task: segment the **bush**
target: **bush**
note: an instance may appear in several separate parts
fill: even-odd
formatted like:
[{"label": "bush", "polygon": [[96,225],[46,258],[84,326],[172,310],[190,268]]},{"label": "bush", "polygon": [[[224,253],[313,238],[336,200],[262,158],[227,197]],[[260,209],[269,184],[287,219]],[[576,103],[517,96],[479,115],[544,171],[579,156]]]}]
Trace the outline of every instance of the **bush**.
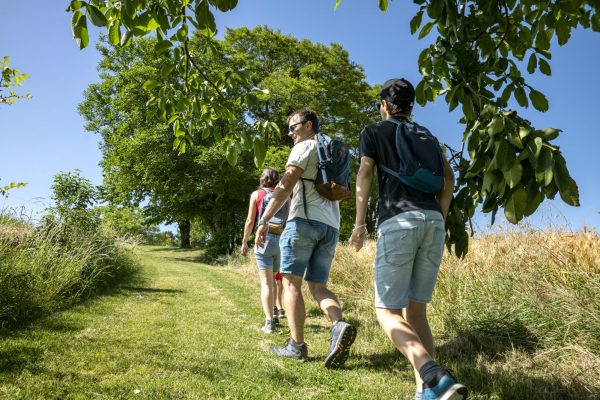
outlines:
[{"label": "bush", "polygon": [[139,267],[133,255],[130,244],[108,234],[90,223],[87,217],[78,213],[61,218],[51,215],[45,217],[42,224],[38,226],[0,214],[0,296],[0,328],[6,328],[15,326],[70,305],[97,292],[132,278]]}]

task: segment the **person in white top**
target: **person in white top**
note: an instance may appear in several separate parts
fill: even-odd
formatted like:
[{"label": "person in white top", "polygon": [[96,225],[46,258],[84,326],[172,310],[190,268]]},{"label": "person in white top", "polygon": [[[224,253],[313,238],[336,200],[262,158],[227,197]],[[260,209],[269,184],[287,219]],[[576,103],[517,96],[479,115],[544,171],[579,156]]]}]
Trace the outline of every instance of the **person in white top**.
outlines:
[{"label": "person in white top", "polygon": [[315,180],[318,168],[317,144],[314,139],[319,127],[318,118],[315,112],[306,108],[295,112],[288,117],[289,135],[294,141],[294,146],[288,159],[285,173],[276,187],[271,200],[258,224],[256,235],[256,246],[262,246],[267,239],[270,220],[292,193],[292,200],[287,224],[280,238],[281,256],[281,265],[280,270],[283,276],[284,294],[284,302],[287,313],[291,336],[283,347],[273,347],[270,351],[276,355],[305,361],[307,357],[307,349],[304,339],[305,306],[301,288],[303,278],[307,281],[310,292],[332,323],[330,347],[325,359],[325,366],[335,368],[342,366],[349,356],[349,349],[356,336],[356,328],[343,319],[341,307],[336,295],[326,286],[339,235],[340,212],[338,202],[329,200],[319,195],[310,179]]}]

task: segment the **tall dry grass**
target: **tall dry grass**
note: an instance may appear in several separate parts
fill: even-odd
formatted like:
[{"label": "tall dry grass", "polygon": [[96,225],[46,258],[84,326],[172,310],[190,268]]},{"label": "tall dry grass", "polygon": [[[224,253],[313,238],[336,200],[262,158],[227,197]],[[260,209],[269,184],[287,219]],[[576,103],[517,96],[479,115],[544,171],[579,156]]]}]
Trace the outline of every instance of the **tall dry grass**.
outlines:
[{"label": "tall dry grass", "polygon": [[130,244],[99,229],[82,229],[62,223],[43,226],[36,226],[19,218],[0,213],[0,329],[17,326],[70,305],[98,291],[112,286],[135,276],[139,266],[132,253]]},{"label": "tall dry grass", "polygon": [[[538,231],[527,228],[501,228],[497,233],[471,239],[469,254],[462,261],[446,253],[443,259],[430,311],[430,320],[442,357],[446,357],[463,373],[475,375],[478,369],[503,374],[539,379],[552,375],[555,384],[547,384],[545,395],[538,398],[572,398],[573,390],[587,397],[600,395],[600,236],[593,230],[572,233],[557,231]],[[332,287],[367,326],[376,324],[373,314],[373,288],[372,265],[374,257],[374,243],[370,242],[366,249],[357,254],[346,245],[338,246],[331,277]]]}]

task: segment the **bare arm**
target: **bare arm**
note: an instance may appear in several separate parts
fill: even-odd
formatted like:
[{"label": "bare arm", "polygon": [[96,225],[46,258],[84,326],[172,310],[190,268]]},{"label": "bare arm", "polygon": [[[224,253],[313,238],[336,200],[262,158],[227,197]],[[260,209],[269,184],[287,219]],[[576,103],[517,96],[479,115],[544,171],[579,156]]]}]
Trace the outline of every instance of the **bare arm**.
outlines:
[{"label": "bare arm", "polygon": [[[285,173],[276,187],[269,203],[262,216],[262,220],[269,221],[289,198],[296,184],[304,171],[302,168],[292,165],[288,165]],[[268,225],[260,225],[257,231],[255,239],[256,246],[261,247],[264,245],[268,231]]]},{"label": "bare arm", "polygon": [[442,156],[443,161],[444,165],[444,185],[442,189],[439,194],[439,202],[443,217],[446,219],[448,213],[454,190],[454,186],[455,182],[454,174],[450,165],[448,161],[445,156]]},{"label": "bare arm", "polygon": [[249,203],[249,206],[247,218],[245,222],[243,238],[241,250],[242,255],[247,255],[248,247],[247,243],[250,235],[254,227],[254,220],[255,222],[257,212],[256,203],[258,196],[258,192],[254,191],[251,195]]},{"label": "bare arm", "polygon": [[370,196],[374,173],[374,168],[375,162],[371,157],[362,156],[360,166],[356,180],[356,207],[355,228],[352,233],[350,240],[350,242],[357,252],[362,248],[364,237],[367,234],[365,224],[368,201]]}]

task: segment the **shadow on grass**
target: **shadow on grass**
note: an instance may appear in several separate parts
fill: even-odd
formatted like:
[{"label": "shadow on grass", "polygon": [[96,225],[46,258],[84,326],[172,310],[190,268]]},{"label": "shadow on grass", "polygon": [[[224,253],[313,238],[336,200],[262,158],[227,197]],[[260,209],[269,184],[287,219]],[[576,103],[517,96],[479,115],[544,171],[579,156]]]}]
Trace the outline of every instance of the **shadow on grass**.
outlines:
[{"label": "shadow on grass", "polygon": [[383,353],[377,353],[365,355],[359,355],[351,354],[350,358],[352,361],[344,366],[343,369],[354,370],[364,369],[371,371],[389,371],[397,369],[402,369],[413,370],[406,358],[398,351],[390,351]]},{"label": "shadow on grass", "polygon": [[568,384],[561,382],[560,377],[554,375],[548,370],[545,378],[530,376],[534,374],[539,375],[538,371],[528,372],[526,367],[517,373],[513,368],[507,371],[500,368],[489,370],[475,366],[498,362],[506,362],[506,358],[510,356],[515,349],[532,356],[538,348],[540,339],[534,334],[518,319],[507,319],[494,318],[475,320],[469,328],[458,331],[451,340],[436,348],[436,357],[444,365],[453,370],[462,383],[468,386],[472,393],[485,396],[499,396],[503,399],[585,399],[599,398],[598,388],[594,394],[584,387],[580,382],[572,381]]},{"label": "shadow on grass", "polygon": [[[472,328],[462,330],[454,334],[452,339],[436,348],[436,358],[442,366],[449,368],[460,381],[467,386],[472,394],[484,398],[517,399],[557,399],[600,399],[600,388],[585,388],[585,383],[575,379],[568,381],[555,374],[551,370],[518,368],[503,369],[501,365],[497,368],[488,368],[484,366],[499,362],[505,362],[515,349],[533,356],[537,349],[540,341],[521,321],[513,320],[486,319],[475,322]],[[351,356],[352,361],[343,368],[350,370],[390,371],[395,370],[401,371],[400,378],[412,381],[412,367],[404,356],[398,351],[388,351],[386,352]]]},{"label": "shadow on grass", "polygon": [[221,266],[225,265],[225,261],[223,261],[222,257],[217,257],[209,255],[202,254],[197,256],[189,257],[175,257],[169,258],[176,261],[184,262],[188,262],[198,264],[202,264],[214,266]]},{"label": "shadow on grass", "polygon": [[0,350],[0,377],[5,374],[10,374],[22,370],[27,365],[38,359],[43,353],[43,349],[32,345],[23,344],[17,348],[11,348]]},{"label": "shadow on grass", "polygon": [[161,294],[182,294],[187,292],[185,290],[175,289],[150,288],[148,287],[140,287],[125,286],[121,287],[121,291],[128,292],[145,293],[152,294],[156,293]]},{"label": "shadow on grass", "polygon": [[177,247],[153,247],[155,248],[150,248],[144,251],[151,252],[187,252],[191,250],[189,249],[184,249]]},{"label": "shadow on grass", "polygon": [[[27,341],[18,339],[14,341],[5,341],[0,351],[0,375],[8,373],[8,374],[21,371],[28,365],[33,366],[45,352],[47,349],[40,341],[28,339]],[[36,330],[42,332],[46,332],[62,334],[66,333],[70,334],[80,331],[85,327],[83,323],[63,318],[59,316],[51,316],[40,320],[36,321]],[[4,330],[0,332],[0,339],[14,337],[18,338],[21,332],[26,330],[29,326],[20,326],[19,328],[10,330]]]},{"label": "shadow on grass", "polygon": [[469,390],[473,394],[487,398],[514,399],[528,400],[533,399],[556,400],[569,400],[598,399],[599,392],[592,393],[577,381],[567,386],[559,381],[557,377],[549,375],[545,378],[532,377],[528,375],[526,370],[518,374],[513,371],[504,371],[492,372],[476,367],[471,363],[457,361],[452,364],[452,371]]}]

